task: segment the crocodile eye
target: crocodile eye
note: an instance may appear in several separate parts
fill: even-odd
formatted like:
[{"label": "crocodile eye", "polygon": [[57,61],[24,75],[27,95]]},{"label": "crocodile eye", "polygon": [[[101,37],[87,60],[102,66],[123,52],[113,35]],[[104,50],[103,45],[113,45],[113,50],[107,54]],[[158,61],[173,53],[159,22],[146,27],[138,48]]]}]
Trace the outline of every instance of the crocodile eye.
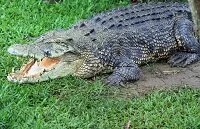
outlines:
[{"label": "crocodile eye", "polygon": [[44,52],[44,56],[46,57],[50,57],[51,55],[51,53],[49,49],[45,49]]},{"label": "crocodile eye", "polygon": [[66,41],[71,42],[74,40],[72,38],[68,38],[67,40],[66,38]]}]

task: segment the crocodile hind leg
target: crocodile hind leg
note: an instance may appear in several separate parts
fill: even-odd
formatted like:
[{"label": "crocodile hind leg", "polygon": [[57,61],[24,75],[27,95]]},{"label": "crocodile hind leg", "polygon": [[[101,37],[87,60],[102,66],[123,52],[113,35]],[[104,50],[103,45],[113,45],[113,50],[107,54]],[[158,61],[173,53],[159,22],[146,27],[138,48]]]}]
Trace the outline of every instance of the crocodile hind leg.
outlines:
[{"label": "crocodile hind leg", "polygon": [[124,57],[117,59],[117,60],[115,64],[116,66],[113,73],[108,77],[105,81],[106,84],[116,86],[121,85],[125,85],[122,83],[129,81],[134,81],[139,79],[141,75],[141,71],[139,67],[131,60],[125,57]]},{"label": "crocodile hind leg", "polygon": [[180,19],[176,21],[175,26],[175,34],[178,45],[178,52],[174,53],[170,58],[168,62],[171,66],[185,67],[186,66],[192,63],[196,62],[200,60],[200,43],[199,43],[197,38],[195,37],[193,27],[193,23],[187,19]]},{"label": "crocodile hind leg", "polygon": [[193,53],[181,52],[177,52],[171,56],[169,61],[167,62],[170,64],[172,65],[170,66],[185,67],[190,64],[191,64],[200,60],[199,54]]}]

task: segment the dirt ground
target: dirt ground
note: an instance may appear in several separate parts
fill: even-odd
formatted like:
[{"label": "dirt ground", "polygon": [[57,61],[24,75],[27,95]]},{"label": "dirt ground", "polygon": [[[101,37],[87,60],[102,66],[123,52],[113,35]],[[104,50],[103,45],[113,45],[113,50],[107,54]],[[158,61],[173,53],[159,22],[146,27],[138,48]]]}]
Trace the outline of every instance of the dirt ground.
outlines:
[{"label": "dirt ground", "polygon": [[127,94],[133,94],[137,95],[147,93],[150,91],[157,90],[171,89],[179,87],[187,87],[200,88],[200,62],[199,62],[186,67],[186,68],[171,67],[166,63],[155,63],[143,66],[141,68],[143,72],[141,79],[133,83],[129,83],[125,89],[123,89],[123,92]]}]

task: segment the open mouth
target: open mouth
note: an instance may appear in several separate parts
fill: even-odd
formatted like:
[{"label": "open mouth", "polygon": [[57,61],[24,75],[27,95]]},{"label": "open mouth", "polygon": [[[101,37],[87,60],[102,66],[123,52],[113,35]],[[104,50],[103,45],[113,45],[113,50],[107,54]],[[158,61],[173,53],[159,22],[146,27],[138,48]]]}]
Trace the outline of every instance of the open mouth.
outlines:
[{"label": "open mouth", "polygon": [[26,78],[36,78],[34,79],[40,78],[40,76],[44,74],[44,73],[52,70],[56,68],[56,67],[61,61],[63,59],[58,57],[54,58],[45,57],[43,58],[39,61],[35,60],[37,59],[32,59],[27,63],[22,66],[20,70],[10,73],[7,78],[8,78],[9,81],[18,81],[22,80]]},{"label": "open mouth", "polygon": [[70,75],[74,75],[77,69],[81,65],[83,60],[77,55],[72,53],[65,53],[64,55],[57,57],[43,57],[40,59],[32,59],[23,65],[22,66],[20,70],[12,71],[9,75],[8,73],[7,79],[12,82],[19,83],[32,83],[46,81],[52,79],[64,77]]}]

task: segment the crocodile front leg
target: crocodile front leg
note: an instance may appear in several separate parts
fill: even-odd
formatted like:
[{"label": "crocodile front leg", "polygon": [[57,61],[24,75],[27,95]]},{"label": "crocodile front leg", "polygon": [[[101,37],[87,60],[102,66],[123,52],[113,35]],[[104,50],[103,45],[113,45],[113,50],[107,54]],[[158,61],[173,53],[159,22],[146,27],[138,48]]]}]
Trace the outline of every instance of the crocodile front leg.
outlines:
[{"label": "crocodile front leg", "polygon": [[[77,76],[84,78],[88,78],[93,77],[99,73],[101,73],[107,71],[113,71],[113,73],[105,80],[105,84],[116,86],[123,85],[124,82],[130,81],[134,81],[139,79],[141,75],[141,71],[139,67],[131,60],[126,57],[115,57],[110,63],[103,61],[97,57],[92,53],[87,53],[84,55],[84,59],[82,63],[78,65],[76,66],[78,66],[77,70],[74,75]],[[109,57],[107,56],[107,58],[111,58]],[[106,58],[105,56],[104,59]]]},{"label": "crocodile front leg", "polygon": [[113,73],[108,77],[105,81],[106,84],[116,86],[121,85],[125,85],[122,83],[129,81],[135,81],[139,79],[141,75],[141,71],[139,67],[131,60],[125,57],[117,57],[119,58],[114,60],[116,61],[114,65],[116,65],[116,66]]}]

